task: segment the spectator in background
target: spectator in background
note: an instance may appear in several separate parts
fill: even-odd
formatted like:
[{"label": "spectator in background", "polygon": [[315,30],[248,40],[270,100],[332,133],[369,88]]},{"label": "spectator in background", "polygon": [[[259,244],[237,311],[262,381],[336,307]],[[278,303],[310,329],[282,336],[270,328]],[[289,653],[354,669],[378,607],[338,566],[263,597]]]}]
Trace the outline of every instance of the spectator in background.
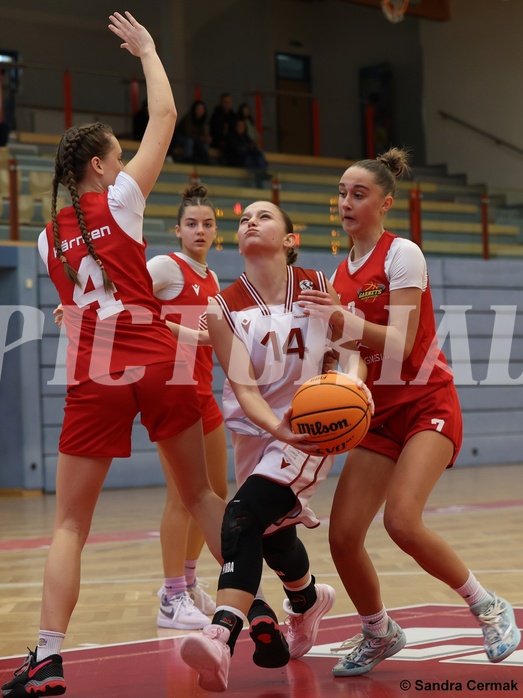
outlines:
[{"label": "spectator in background", "polygon": [[182,147],[182,162],[201,164],[210,164],[209,150],[211,139],[209,125],[207,117],[207,108],[205,103],[201,100],[195,100],[192,105],[189,111],[180,121],[175,130],[172,147],[170,153],[174,157],[174,150],[178,147]]},{"label": "spectator in background", "polygon": [[229,134],[233,129],[236,118],[235,112],[233,111],[231,94],[223,93],[220,98],[220,103],[214,108],[210,121],[211,146],[220,150],[225,151],[227,138]]},{"label": "spectator in background", "polygon": [[250,105],[246,102],[245,102],[240,105],[237,111],[237,118],[243,120],[246,125],[246,132],[249,137],[258,147],[261,147],[261,135],[256,128],[256,126],[252,114]]},{"label": "spectator in background", "polygon": [[266,171],[267,163],[263,153],[247,134],[246,129],[246,122],[241,119],[237,119],[226,141],[225,156],[226,164],[230,166],[245,168],[251,170],[255,177],[257,186],[262,186],[263,180],[271,177]]}]

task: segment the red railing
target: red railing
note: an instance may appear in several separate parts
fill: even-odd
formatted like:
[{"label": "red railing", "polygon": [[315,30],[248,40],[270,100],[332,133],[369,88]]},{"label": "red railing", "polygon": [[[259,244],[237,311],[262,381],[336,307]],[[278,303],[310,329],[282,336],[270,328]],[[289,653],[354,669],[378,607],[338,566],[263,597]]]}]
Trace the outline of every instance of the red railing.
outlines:
[{"label": "red railing", "polygon": [[410,190],[409,207],[411,240],[417,244],[421,249],[422,245],[421,216],[421,195],[418,187],[416,187]]},{"label": "red railing", "polygon": [[9,207],[10,229],[10,240],[14,241],[19,240],[19,202],[18,179],[18,168],[16,159],[11,159],[8,161],[9,179]]}]

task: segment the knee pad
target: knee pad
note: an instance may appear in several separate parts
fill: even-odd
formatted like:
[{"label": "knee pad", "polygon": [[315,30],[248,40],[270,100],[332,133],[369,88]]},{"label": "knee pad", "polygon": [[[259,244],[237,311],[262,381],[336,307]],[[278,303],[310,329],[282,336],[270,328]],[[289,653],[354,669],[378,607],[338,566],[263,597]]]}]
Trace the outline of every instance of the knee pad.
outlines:
[{"label": "knee pad", "polygon": [[292,582],[302,578],[309,570],[309,559],[305,546],[298,537],[296,531],[296,527],[292,526],[282,530],[272,535],[265,537],[263,541],[264,558],[267,564],[280,578],[284,582]]},{"label": "knee pad", "polygon": [[254,518],[252,513],[244,501],[236,499],[232,499],[227,505],[225,510],[222,524],[221,537],[222,556],[226,561],[234,558],[238,551],[241,536],[251,528]]}]

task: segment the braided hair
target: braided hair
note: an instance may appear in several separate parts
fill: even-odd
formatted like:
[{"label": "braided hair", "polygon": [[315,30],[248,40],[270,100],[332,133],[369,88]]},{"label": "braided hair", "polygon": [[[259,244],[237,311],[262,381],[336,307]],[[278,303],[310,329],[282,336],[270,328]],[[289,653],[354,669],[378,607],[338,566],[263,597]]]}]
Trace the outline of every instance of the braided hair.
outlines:
[{"label": "braided hair", "polygon": [[104,158],[112,148],[110,137],[114,134],[110,126],[98,122],[78,127],[72,127],[65,131],[59,144],[55,160],[55,166],[52,187],[51,220],[52,225],[55,251],[57,256],[63,264],[66,277],[75,284],[80,285],[77,272],[74,268],[70,266],[63,251],[58,227],[56,206],[59,186],[61,183],[69,191],[82,237],[91,256],[101,269],[105,292],[114,292],[114,287],[95,249],[85,223],[84,215],[80,203],[80,196],[78,190],[78,184],[86,173],[88,165],[92,158],[96,156]]}]

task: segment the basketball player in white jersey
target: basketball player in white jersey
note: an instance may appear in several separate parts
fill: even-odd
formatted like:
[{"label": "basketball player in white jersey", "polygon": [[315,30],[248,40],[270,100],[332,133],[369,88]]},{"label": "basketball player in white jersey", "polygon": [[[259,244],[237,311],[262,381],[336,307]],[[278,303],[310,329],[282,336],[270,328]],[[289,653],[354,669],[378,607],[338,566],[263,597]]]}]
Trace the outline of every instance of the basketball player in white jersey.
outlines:
[{"label": "basketball player in white jersey", "polygon": [[[270,640],[262,649],[257,643],[253,659],[260,666],[280,666],[305,654],[313,646],[321,618],[333,607],[335,592],[329,585],[317,584],[310,572],[307,553],[296,532],[298,522],[312,528],[320,523],[307,503],[317,486],[325,479],[333,464],[333,456],[321,456],[303,437],[292,432],[288,421],[292,396],[303,382],[325,370],[324,358],[330,329],[328,321],[309,318],[296,303],[303,289],[314,289],[330,293],[333,303],[339,302],[334,291],[321,272],[292,267],[296,254],[292,223],[286,213],[272,203],[256,202],[246,208],[240,219],[238,235],[240,253],[245,257],[245,273],[233,284],[215,297],[209,306],[208,323],[212,344],[228,379],[224,387],[223,411],[226,424],[232,431],[238,491],[227,506],[222,528],[222,552],[224,563],[218,584],[217,609],[212,622],[201,634],[188,637],[182,643],[182,659],[199,672],[199,685],[206,690],[221,691],[226,689],[232,652],[242,626],[248,619],[255,644],[260,631]],[[288,614],[287,648],[275,620],[265,616],[260,630],[256,616],[249,612],[260,581],[264,559],[282,580],[287,598],[283,605]],[[367,369],[357,351],[347,356],[347,373],[361,386]]]}]

